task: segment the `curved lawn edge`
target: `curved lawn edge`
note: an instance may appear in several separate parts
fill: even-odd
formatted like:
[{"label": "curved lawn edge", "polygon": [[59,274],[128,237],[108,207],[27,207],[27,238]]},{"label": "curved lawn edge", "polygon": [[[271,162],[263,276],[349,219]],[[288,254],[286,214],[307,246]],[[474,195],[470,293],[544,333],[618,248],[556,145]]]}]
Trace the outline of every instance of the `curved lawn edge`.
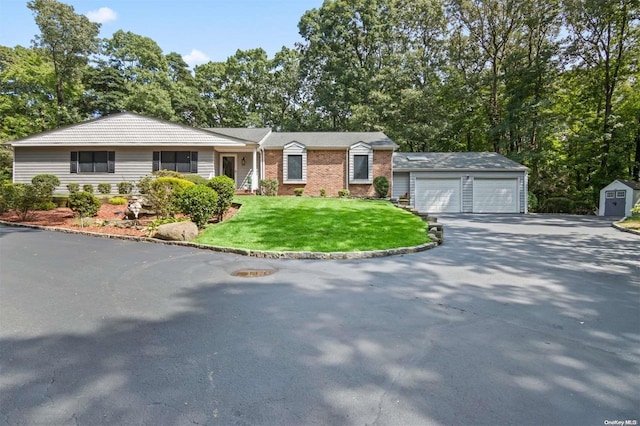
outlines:
[{"label": "curved lawn edge", "polygon": [[227,253],[252,257],[269,259],[328,260],[349,260],[374,258],[416,253],[428,250],[437,247],[440,243],[430,242],[410,247],[403,247],[377,250],[344,252],[321,252],[299,251],[266,251],[250,249],[235,248],[211,246],[187,241],[167,241],[154,238],[100,233],[57,227],[52,227],[4,221],[0,220],[0,224],[12,227],[18,227],[98,237],[109,239],[117,239],[138,242],[146,242],[167,245],[189,247],[223,253]]},{"label": "curved lawn edge", "polygon": [[[625,232],[633,234],[640,235],[640,231],[635,230],[631,229],[621,226],[616,222],[612,222],[612,227],[622,232]],[[625,218],[621,219],[624,220],[624,219]]]}]

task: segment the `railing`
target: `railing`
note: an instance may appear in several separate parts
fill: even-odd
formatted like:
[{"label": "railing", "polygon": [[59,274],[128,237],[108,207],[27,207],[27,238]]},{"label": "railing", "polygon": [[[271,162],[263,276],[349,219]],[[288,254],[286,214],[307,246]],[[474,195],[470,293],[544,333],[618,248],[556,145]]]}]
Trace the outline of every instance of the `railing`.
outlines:
[{"label": "railing", "polygon": [[242,182],[240,186],[241,189],[250,190],[252,189],[251,185],[253,172],[253,169],[250,169],[249,171]]}]

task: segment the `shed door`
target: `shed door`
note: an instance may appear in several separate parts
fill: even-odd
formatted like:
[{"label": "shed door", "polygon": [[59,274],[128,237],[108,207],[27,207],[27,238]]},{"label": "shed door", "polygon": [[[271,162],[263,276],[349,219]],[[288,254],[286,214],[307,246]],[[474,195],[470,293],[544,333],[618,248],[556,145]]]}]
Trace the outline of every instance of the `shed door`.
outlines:
[{"label": "shed door", "polygon": [[518,184],[518,179],[481,179],[475,178],[473,184],[473,213],[519,213],[517,190]]},{"label": "shed door", "polygon": [[436,213],[457,213],[461,212],[461,181],[458,177],[454,179],[416,179],[415,186],[416,197],[415,204],[416,209],[421,212]]},{"label": "shed door", "polygon": [[614,216],[621,217],[625,216],[626,208],[626,190],[613,190],[609,191],[605,191],[605,216]]}]

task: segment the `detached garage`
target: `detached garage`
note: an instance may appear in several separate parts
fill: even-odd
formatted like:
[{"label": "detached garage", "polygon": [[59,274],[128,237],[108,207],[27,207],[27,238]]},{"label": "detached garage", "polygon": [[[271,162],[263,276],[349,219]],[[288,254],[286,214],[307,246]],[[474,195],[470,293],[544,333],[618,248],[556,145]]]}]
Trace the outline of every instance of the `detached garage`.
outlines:
[{"label": "detached garage", "polygon": [[527,168],[499,154],[486,152],[472,153],[394,153],[393,162],[393,198],[399,198],[409,193],[411,203],[418,211],[428,213],[527,213]]}]

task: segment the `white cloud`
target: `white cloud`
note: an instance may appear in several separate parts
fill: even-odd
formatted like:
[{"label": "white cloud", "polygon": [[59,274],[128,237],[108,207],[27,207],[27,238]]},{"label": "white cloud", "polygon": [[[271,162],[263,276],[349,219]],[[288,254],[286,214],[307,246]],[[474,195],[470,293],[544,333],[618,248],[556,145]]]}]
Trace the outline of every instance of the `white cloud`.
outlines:
[{"label": "white cloud", "polygon": [[90,21],[98,23],[103,23],[116,20],[117,16],[116,12],[111,9],[107,7],[102,7],[97,10],[89,11],[85,15]]},{"label": "white cloud", "polygon": [[191,67],[209,62],[210,58],[205,54],[198,50],[194,49],[188,54],[182,56],[183,60]]}]

